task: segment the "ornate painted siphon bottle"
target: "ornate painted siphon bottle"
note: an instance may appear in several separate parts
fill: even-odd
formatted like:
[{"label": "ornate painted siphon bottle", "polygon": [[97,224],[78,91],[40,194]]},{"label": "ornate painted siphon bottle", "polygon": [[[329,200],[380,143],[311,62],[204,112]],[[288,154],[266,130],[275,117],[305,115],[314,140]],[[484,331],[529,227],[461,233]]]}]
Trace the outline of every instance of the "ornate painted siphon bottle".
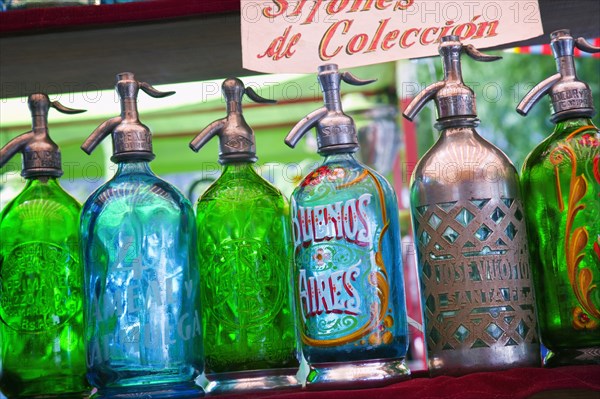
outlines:
[{"label": "ornate painted siphon bottle", "polygon": [[154,398],[169,398],[187,394],[199,394],[192,379],[203,367],[196,252],[196,236],[194,215],[189,201],[171,185],[155,176],[148,165],[154,157],[149,129],[139,121],[136,102],[139,89],[154,97],[162,97],[173,93],[161,93],[146,83],[136,81],[132,73],[117,74],[117,90],[121,99],[121,115],[102,123],[81,146],[88,155],[103,139],[112,134],[114,152],[111,160],[119,165],[115,176],[92,194],[84,204],[81,221],[82,250],[85,269],[85,309],[88,379],[98,389],[101,396],[110,398],[129,397],[133,394],[146,394]]},{"label": "ornate painted siphon bottle", "polygon": [[435,100],[438,114],[436,128],[441,131],[440,138],[416,165],[411,184],[411,203],[419,272],[421,282],[426,341],[430,375],[458,375],[476,371],[498,370],[514,367],[540,366],[541,362],[524,215],[517,171],[505,154],[481,137],[475,129],[478,125],[474,92],[462,81],[461,56],[463,52],[478,61],[493,61],[500,58],[482,54],[471,45],[463,45],[457,36],[444,36],[438,49],[443,60],[444,80],[430,85],[411,102],[403,114],[411,121],[429,100]]},{"label": "ornate painted siphon bottle", "polygon": [[0,150],[0,167],[4,165],[18,152],[22,152],[23,165],[21,175],[26,178],[26,186],[20,194],[5,206],[0,216],[0,391],[9,398],[76,394],[80,397],[87,388],[85,377],[85,350],[83,336],[83,268],[80,262],[78,233],[80,204],[62,189],[57,179],[63,175],[60,149],[49,137],[47,116],[50,106],[64,113],[77,113],[82,111],[67,108],[57,102],[51,102],[46,94],[37,93],[29,96],[28,101],[32,116],[32,130],[13,139]]},{"label": "ornate painted siphon bottle", "polygon": [[206,191],[197,202],[197,227],[204,348],[205,352],[206,391],[219,392],[234,390],[255,390],[297,386],[298,361],[296,354],[296,338],[291,293],[291,234],[288,203],[278,190],[256,173],[253,164],[257,161],[254,134],[242,115],[242,99],[245,93],[255,102],[271,102],[260,97],[250,88],[245,88],[240,80],[231,78],[224,81],[222,88],[227,107],[227,117],[209,124],[189,145],[196,152],[216,135],[220,140],[219,162],[224,166],[221,175]]},{"label": "ornate painted siphon bottle", "polygon": [[382,176],[358,162],[352,154],[358,150],[355,122],[341,110],[340,81],[356,85],[373,82],[359,80],[348,72],[340,73],[336,64],[319,66],[318,78],[324,95],[325,106],[313,112],[295,126],[286,138],[286,143],[293,148],[305,133],[316,126],[319,153],[325,157],[321,166],[309,174],[295,190],[292,196],[292,212],[295,266],[294,273],[294,295],[297,311],[297,326],[300,335],[302,354],[310,366],[306,384],[324,387],[375,385],[388,383],[408,378],[409,372],[404,361],[407,349],[407,320],[403,280],[397,200],[393,189]]},{"label": "ornate painted siphon bottle", "polygon": [[532,259],[542,342],[550,351],[544,362],[549,366],[587,363],[600,364],[600,256],[600,132],[590,118],[595,114],[591,90],[588,85],[577,78],[573,56],[575,47],[590,53],[600,51],[582,39],[574,40],[568,29],[551,33],[551,45],[559,72],[536,86],[519,104],[517,111],[524,115],[546,94],[550,95],[553,113],[550,121],[556,124],[553,133],[529,154],[523,166],[522,179]]}]

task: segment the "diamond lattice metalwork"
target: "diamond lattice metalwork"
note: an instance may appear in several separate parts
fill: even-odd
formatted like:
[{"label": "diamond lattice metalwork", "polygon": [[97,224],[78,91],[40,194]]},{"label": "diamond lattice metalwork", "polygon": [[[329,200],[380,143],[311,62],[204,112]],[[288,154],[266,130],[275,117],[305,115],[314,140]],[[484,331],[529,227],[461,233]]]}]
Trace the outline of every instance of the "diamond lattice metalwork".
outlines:
[{"label": "diamond lattice metalwork", "polygon": [[428,222],[430,226],[436,229],[438,228],[442,221],[442,219],[438,217],[435,213],[432,213],[430,217]]},{"label": "diamond lattice metalwork", "polygon": [[479,241],[484,241],[491,235],[492,231],[491,229],[484,224],[480,226],[480,228],[475,232],[475,236]]},{"label": "diamond lattice metalwork", "polygon": [[468,337],[470,333],[470,332],[465,326],[461,324],[456,330],[454,334],[454,338],[455,338],[461,343],[463,343]]},{"label": "diamond lattice metalwork", "polygon": [[507,236],[511,241],[514,240],[515,237],[518,231],[512,222],[511,221],[505,230],[505,232]]},{"label": "diamond lattice metalwork", "polygon": [[530,329],[527,325],[522,319],[517,326],[516,331],[521,337],[521,338],[525,339]]},{"label": "diamond lattice metalwork", "polygon": [[459,233],[453,229],[449,226],[448,226],[444,232],[443,231],[442,237],[452,244],[453,243],[458,239],[459,235]]},{"label": "diamond lattice metalwork", "polygon": [[498,224],[503,220],[506,215],[501,209],[497,207],[494,211],[490,217],[496,224]]},{"label": "diamond lattice metalwork", "polygon": [[459,223],[464,227],[467,227],[468,225],[475,217],[472,213],[465,208],[462,208],[455,218],[455,220]]},{"label": "diamond lattice metalwork", "polygon": [[486,332],[493,338],[496,340],[501,337],[504,332],[505,331],[494,323],[490,323],[486,328]]}]

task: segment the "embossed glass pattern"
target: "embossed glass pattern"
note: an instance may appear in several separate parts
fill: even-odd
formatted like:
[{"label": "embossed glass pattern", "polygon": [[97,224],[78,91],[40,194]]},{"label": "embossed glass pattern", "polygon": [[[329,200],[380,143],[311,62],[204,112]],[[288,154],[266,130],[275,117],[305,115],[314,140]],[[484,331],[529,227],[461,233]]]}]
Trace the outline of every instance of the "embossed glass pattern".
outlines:
[{"label": "embossed glass pattern", "polygon": [[193,392],[193,379],[196,369],[202,370],[201,324],[196,265],[196,235],[194,215],[190,204],[175,188],[152,173],[147,162],[124,162],[119,164],[116,175],[91,195],[84,205],[81,223],[82,246],[85,263],[85,289],[87,302],[85,308],[88,375],[91,383],[105,395],[113,397],[122,393],[158,390],[152,397],[165,397],[181,394],[189,387]]},{"label": "embossed glass pattern", "polygon": [[556,356],[547,360],[552,364],[588,362],[600,364],[600,249],[600,133],[590,118],[575,118],[559,122],[551,135],[530,153],[525,162],[522,175],[522,183],[526,201],[526,217],[529,228],[539,318],[542,341]]},{"label": "embossed glass pattern", "polygon": [[0,390],[9,397],[75,393],[86,390],[85,373],[86,369],[83,336],[83,271],[80,263],[78,233],[80,204],[62,189],[56,178],[38,177],[28,179],[24,190],[2,210],[0,218],[0,347],[1,353]]},{"label": "embossed glass pattern", "polygon": [[407,322],[403,281],[397,204],[395,194],[387,182],[375,172],[358,163],[351,153],[328,155],[323,164],[304,179],[292,194],[292,212],[295,260],[294,282],[298,325],[303,353],[310,365],[333,362],[357,362],[378,359],[382,361],[403,359],[407,349]]},{"label": "embossed glass pattern", "polygon": [[256,173],[250,162],[226,164],[222,175],[200,198],[197,205],[197,218],[199,265],[201,280],[205,357],[207,374],[237,371],[297,367],[294,319],[290,289],[291,268],[289,206],[280,192]]}]

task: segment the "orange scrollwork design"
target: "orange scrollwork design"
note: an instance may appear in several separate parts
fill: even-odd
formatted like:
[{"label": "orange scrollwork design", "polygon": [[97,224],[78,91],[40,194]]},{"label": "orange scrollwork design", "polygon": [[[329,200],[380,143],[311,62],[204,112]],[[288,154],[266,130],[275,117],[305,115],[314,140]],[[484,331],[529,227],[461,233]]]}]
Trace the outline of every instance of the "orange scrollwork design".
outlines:
[{"label": "orange scrollwork design", "polygon": [[[593,282],[594,278],[592,269],[579,266],[585,255],[585,249],[589,241],[589,234],[585,226],[573,228],[575,218],[579,212],[585,209],[585,204],[580,203],[588,190],[588,182],[583,174],[577,176],[577,157],[572,147],[568,143],[559,145],[551,152],[550,161],[555,165],[555,181],[559,202],[559,209],[564,212],[564,204],[561,191],[558,166],[564,160],[564,156],[568,157],[571,162],[571,175],[568,199],[565,239],[565,248],[568,277],[573,291],[580,305],[573,310],[573,327],[578,330],[599,328],[600,311],[594,304],[592,300],[592,293],[598,288]],[[572,132],[567,141],[578,133],[587,129],[593,128],[593,126],[587,126]],[[595,320],[590,319],[592,315]]]}]

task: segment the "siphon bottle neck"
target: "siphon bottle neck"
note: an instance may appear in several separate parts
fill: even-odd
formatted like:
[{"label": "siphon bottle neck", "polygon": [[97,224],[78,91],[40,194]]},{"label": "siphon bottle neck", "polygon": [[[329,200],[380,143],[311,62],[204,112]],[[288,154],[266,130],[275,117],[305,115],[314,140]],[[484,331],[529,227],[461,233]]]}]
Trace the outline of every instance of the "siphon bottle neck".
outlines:
[{"label": "siphon bottle neck", "polygon": [[46,185],[52,187],[60,187],[59,181],[58,181],[57,177],[53,176],[32,176],[26,178],[26,188],[38,185]]},{"label": "siphon bottle neck", "polygon": [[441,57],[443,62],[444,79],[446,82],[450,82],[460,84],[464,84],[463,82],[461,60],[461,53],[460,49],[454,49],[454,52],[450,49],[443,52],[443,56]]},{"label": "siphon bottle neck", "polygon": [[141,174],[145,174],[154,175],[150,167],[149,162],[145,161],[132,161],[128,162],[122,162],[118,163],[118,168],[115,176],[137,175]]},{"label": "siphon bottle neck", "polygon": [[570,131],[584,127],[597,128],[590,117],[586,116],[582,116],[578,117],[574,117],[567,119],[561,120],[556,122],[554,133],[558,133],[566,131]]},{"label": "siphon bottle neck", "polygon": [[443,133],[447,131],[450,135],[453,132],[459,131],[464,129],[466,130],[470,129],[475,132],[475,128],[479,125],[480,121],[475,117],[462,116],[458,117],[455,117],[438,119],[434,126],[438,130]]},{"label": "siphon bottle neck", "polygon": [[328,154],[326,155],[323,163],[329,163],[350,162],[357,162],[357,161],[354,155],[354,152],[342,152],[344,153],[340,153]]},{"label": "siphon bottle neck", "polygon": [[454,127],[447,128],[441,131],[441,136],[449,138],[457,136],[467,136],[478,135],[478,134],[474,126],[458,126]]},{"label": "siphon bottle neck", "polygon": [[223,169],[222,176],[235,177],[240,177],[250,175],[256,175],[256,172],[253,166],[254,162],[237,162],[233,163],[228,163],[224,165]]}]

